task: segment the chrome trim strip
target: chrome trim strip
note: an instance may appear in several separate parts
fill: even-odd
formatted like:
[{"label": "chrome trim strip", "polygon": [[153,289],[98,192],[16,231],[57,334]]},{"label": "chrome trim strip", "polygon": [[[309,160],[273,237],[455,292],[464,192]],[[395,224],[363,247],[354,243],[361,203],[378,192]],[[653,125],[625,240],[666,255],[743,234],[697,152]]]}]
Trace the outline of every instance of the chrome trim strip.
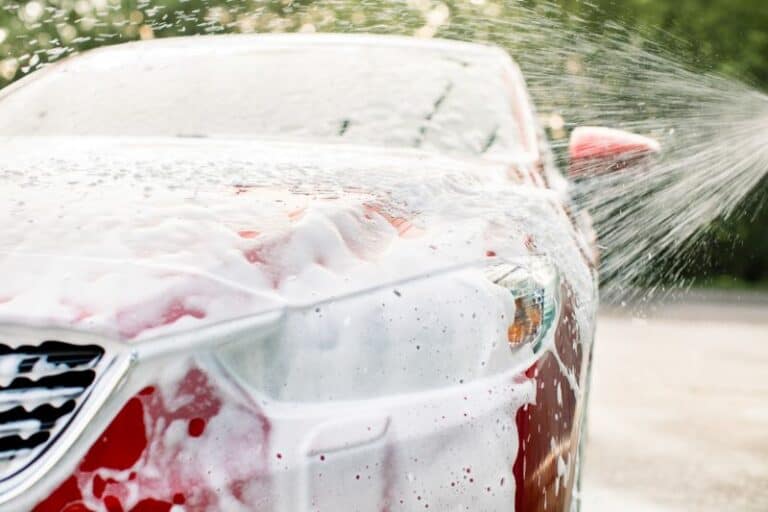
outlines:
[{"label": "chrome trim strip", "polygon": [[45,449],[27,466],[0,482],[0,503],[6,503],[20,496],[41,480],[46,477],[78,440],[84,429],[89,424],[120,382],[130,365],[130,358],[126,350],[120,344],[91,335],[73,331],[55,329],[37,329],[32,327],[0,325],[0,335],[5,339],[18,340],[22,343],[32,344],[48,339],[61,339],[73,344],[97,344],[104,348],[105,352],[97,367],[101,367],[89,389],[84,392],[79,408],[75,411],[69,421],[54,438],[49,441]]}]

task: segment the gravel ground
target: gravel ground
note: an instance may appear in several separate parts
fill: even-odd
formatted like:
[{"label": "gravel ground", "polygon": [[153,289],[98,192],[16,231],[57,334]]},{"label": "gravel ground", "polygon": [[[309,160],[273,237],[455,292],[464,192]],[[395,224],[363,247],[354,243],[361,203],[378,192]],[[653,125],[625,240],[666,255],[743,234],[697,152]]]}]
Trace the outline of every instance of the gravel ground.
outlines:
[{"label": "gravel ground", "polygon": [[715,300],[692,300],[687,303],[678,302],[657,308],[653,315],[640,319],[617,310],[604,312],[599,320],[594,363],[582,512],[676,512],[680,511],[713,512],[768,512],[768,300],[730,301],[719,297]]}]

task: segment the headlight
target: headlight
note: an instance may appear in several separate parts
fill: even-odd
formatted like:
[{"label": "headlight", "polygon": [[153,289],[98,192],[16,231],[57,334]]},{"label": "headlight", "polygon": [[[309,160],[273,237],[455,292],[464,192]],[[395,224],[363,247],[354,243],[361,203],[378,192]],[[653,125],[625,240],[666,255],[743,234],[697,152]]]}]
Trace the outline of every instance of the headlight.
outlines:
[{"label": "headlight", "polygon": [[288,309],[281,329],[259,344],[247,339],[221,347],[217,352],[220,362],[245,385],[258,394],[275,400],[305,402],[369,399],[387,395],[423,391],[469,382],[480,377],[524,366],[543,345],[556,320],[559,286],[557,270],[545,260],[527,259],[521,263],[505,262],[478,265],[421,276],[316,304]]},{"label": "headlight", "polygon": [[557,269],[544,259],[531,259],[527,265],[520,265],[509,263],[501,263],[488,269],[487,274],[491,281],[509,291],[514,300],[514,317],[507,330],[507,338],[511,347],[515,349],[528,344],[536,351],[540,348],[546,334],[556,322],[559,291],[559,279]]}]

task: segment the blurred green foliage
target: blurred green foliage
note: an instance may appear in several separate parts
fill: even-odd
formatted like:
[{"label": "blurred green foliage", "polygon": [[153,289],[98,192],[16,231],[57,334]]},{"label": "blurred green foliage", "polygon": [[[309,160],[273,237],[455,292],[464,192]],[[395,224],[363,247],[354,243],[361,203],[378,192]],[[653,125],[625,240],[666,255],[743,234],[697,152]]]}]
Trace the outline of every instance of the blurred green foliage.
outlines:
[{"label": "blurred green foliage", "polygon": [[[174,35],[227,32],[321,31],[356,31],[387,32],[393,20],[393,5],[382,0],[312,2],[308,0],[0,0],[0,88],[41,66],[69,54],[98,46],[133,40]],[[551,16],[577,15],[598,31],[605,29],[609,20],[615,20],[683,59],[693,68],[715,71],[740,78],[764,90],[768,88],[768,5],[764,0],[591,0],[553,0],[562,7],[563,11],[544,10]],[[718,221],[710,228],[711,235],[699,252],[699,260],[687,267],[692,276],[702,275],[729,276],[742,282],[768,281],[768,209],[764,201],[768,188],[767,184],[756,191],[742,214]],[[489,19],[507,16],[513,4],[540,5],[551,0],[405,0],[397,2],[396,19],[399,31],[429,37],[430,20],[425,18],[480,12]],[[461,27],[455,27],[452,33],[462,38]]]},{"label": "blurred green foliage", "polygon": [[611,19],[643,32],[684,58],[693,66],[704,69],[712,69],[745,80],[763,88],[768,88],[768,4],[762,0],[591,0],[588,4],[577,0],[558,0],[570,12],[577,13],[598,22]]}]

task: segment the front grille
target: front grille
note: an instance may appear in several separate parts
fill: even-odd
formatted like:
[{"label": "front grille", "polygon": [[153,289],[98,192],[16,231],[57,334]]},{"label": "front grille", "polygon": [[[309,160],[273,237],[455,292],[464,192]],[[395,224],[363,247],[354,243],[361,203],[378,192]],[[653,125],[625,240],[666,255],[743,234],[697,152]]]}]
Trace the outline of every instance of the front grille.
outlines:
[{"label": "front grille", "polygon": [[43,453],[74,416],[87,396],[96,378],[100,362],[104,355],[104,349],[97,345],[79,345],[57,341],[45,341],[37,345],[20,345],[15,348],[0,342],[0,481],[7,479],[22,470]]}]

